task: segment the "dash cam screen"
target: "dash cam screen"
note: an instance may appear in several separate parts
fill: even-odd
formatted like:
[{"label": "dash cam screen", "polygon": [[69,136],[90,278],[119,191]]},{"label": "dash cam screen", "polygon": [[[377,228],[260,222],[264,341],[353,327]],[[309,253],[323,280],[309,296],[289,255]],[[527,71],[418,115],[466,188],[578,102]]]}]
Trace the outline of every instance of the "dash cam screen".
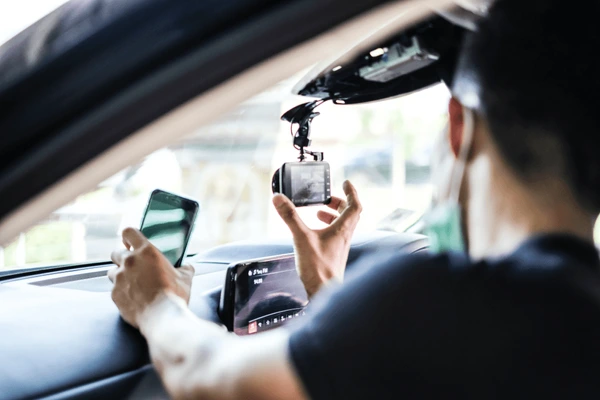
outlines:
[{"label": "dash cam screen", "polygon": [[300,203],[322,203],[327,199],[326,188],[326,166],[322,164],[313,165],[307,164],[302,165],[295,165],[291,167],[291,179],[292,201]]},{"label": "dash cam screen", "polygon": [[141,232],[148,238],[151,243],[159,249],[174,266],[178,266],[184,254],[194,219],[196,210],[193,208],[186,209],[181,203],[170,201],[164,196],[158,195],[151,197],[142,225]]},{"label": "dash cam screen", "polygon": [[238,266],[236,277],[236,284],[233,327],[236,334],[241,335],[249,335],[276,328],[305,315],[304,309],[308,303],[308,296],[295,268],[295,261],[293,257],[272,261],[252,263]]}]

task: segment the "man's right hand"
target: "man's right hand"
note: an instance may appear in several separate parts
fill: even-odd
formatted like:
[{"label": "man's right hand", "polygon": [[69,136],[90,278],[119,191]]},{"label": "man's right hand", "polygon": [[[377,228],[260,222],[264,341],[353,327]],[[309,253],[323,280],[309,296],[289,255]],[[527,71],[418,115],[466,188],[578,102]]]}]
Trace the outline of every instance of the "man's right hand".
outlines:
[{"label": "man's right hand", "polygon": [[319,211],[317,215],[320,220],[329,225],[326,229],[316,230],[309,229],[300,218],[293,203],[286,197],[280,194],[274,196],[273,202],[279,214],[290,229],[293,235],[296,254],[296,263],[299,274],[310,298],[319,291],[321,287],[332,279],[343,280],[350,247],[351,238],[359,220],[362,209],[356,190],[350,182],[345,181],[343,187],[348,201],[334,197],[328,206],[339,213],[339,216],[325,211]]}]

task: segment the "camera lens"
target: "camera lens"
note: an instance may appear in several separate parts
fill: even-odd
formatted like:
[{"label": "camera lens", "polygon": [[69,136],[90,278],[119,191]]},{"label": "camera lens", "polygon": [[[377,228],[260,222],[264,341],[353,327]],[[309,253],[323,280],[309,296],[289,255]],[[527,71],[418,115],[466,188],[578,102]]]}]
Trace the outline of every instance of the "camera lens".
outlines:
[{"label": "camera lens", "polygon": [[272,190],[274,194],[276,193],[280,193],[280,170],[278,169],[274,174],[274,175],[272,179]]}]

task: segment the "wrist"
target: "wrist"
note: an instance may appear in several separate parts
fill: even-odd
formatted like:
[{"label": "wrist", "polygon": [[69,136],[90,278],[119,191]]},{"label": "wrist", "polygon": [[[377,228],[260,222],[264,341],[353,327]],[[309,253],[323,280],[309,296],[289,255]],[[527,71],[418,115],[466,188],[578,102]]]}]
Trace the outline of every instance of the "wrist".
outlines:
[{"label": "wrist", "polygon": [[187,308],[187,305],[184,300],[174,294],[167,292],[160,292],[151,303],[149,303],[139,315],[136,322],[141,333],[147,338],[149,334],[156,331],[158,326],[160,326],[167,317],[179,314],[184,313]]},{"label": "wrist", "polygon": [[310,299],[323,289],[331,286],[335,286],[343,283],[343,277],[333,275],[328,277],[320,277],[308,280],[303,282],[309,299]]}]

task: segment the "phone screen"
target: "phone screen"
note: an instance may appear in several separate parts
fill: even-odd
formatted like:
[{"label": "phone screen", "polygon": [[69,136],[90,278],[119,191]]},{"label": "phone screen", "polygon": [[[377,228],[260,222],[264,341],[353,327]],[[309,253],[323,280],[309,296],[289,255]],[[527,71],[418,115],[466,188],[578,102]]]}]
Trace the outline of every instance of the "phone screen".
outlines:
[{"label": "phone screen", "polygon": [[198,209],[198,204],[191,200],[169,193],[162,191],[156,191],[151,195],[142,224],[141,231],[149,240],[152,244],[158,248],[175,267],[179,267],[183,259]]}]

